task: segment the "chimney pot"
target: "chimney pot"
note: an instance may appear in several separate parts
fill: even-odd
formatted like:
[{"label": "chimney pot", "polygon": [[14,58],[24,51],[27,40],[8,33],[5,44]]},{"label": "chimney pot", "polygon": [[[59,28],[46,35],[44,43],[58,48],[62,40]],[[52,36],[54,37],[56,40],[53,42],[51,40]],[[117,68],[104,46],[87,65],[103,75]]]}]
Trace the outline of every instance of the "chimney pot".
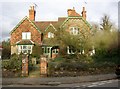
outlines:
[{"label": "chimney pot", "polygon": [[82,13],[81,13],[83,18],[86,20],[86,14],[85,7],[83,7]]}]

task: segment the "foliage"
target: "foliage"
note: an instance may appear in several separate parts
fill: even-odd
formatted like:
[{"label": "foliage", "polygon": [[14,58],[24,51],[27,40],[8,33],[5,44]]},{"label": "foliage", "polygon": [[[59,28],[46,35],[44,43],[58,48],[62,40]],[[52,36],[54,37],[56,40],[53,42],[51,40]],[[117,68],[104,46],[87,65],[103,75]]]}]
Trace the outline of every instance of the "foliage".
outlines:
[{"label": "foliage", "polygon": [[110,21],[109,16],[105,15],[104,16],[102,19],[102,23],[100,24],[101,26],[101,30],[110,31],[112,27],[112,23]]},{"label": "foliage", "polygon": [[59,44],[61,48],[59,49],[64,48],[64,50],[68,50],[66,48],[69,46],[75,54],[77,56],[75,57],[79,59],[80,57],[79,56],[80,50],[81,52],[84,48],[84,50],[88,50],[89,49],[91,45],[89,44],[88,46],[90,36],[91,36],[90,32],[87,30],[80,30],[79,34],[77,35],[73,35],[69,33],[63,29],[61,29],[59,33],[60,33],[60,38],[59,36],[60,42],[60,44]]},{"label": "foliage", "polygon": [[42,55],[42,50],[41,46],[37,45],[35,45],[33,46],[32,57],[40,58],[41,53]]},{"label": "foliage", "polygon": [[21,70],[22,64],[22,56],[20,54],[19,56],[14,54],[15,55],[12,55],[10,59],[6,61],[7,60],[4,61],[3,59],[2,63],[2,67],[8,70],[12,70],[11,69],[18,71],[16,70]]},{"label": "foliage", "polygon": [[120,63],[119,59],[118,61],[119,57],[119,55],[118,48],[119,50],[118,45],[118,32],[114,31],[113,32],[105,31],[100,31],[100,32],[95,34],[93,38],[94,42],[94,46],[96,51],[95,55],[93,57],[94,61],[97,61],[95,62],[100,61],[105,61],[109,62]]},{"label": "foliage", "polygon": [[28,58],[28,67],[29,71],[31,71],[35,69],[35,64],[32,63],[32,59],[33,55],[29,55]]},{"label": "foliage", "polygon": [[109,62],[102,62],[104,61],[98,62],[89,62],[91,63],[85,62],[81,62],[77,60],[74,60],[73,62],[72,58],[70,62],[70,59],[63,59],[63,60],[55,62],[56,61],[52,62],[47,63],[50,65],[48,66],[49,72],[49,76],[63,76],[61,77],[66,76],[80,76],[82,73],[82,75],[95,74],[101,74],[114,72],[115,67],[115,63]]},{"label": "foliage", "polygon": [[[104,16],[102,19],[101,28],[103,30],[99,30],[98,25],[95,24],[95,26],[91,32],[93,34],[87,34],[90,33],[82,30],[79,35],[71,35],[67,32],[64,30],[67,28],[60,29],[59,33],[58,34],[59,44],[61,48],[65,48],[61,50],[67,51],[66,50],[67,45],[68,46],[72,46],[73,50],[75,54],[76,55],[67,55],[63,53],[64,54],[63,56],[61,51],[62,58],[57,58],[53,61],[51,61],[47,64],[49,64],[48,69],[49,69],[49,73],[52,74],[57,73],[57,75],[61,75],[61,73],[69,74],[67,73],[71,72],[71,73],[75,71],[82,73],[83,72],[92,73],[90,74],[97,73],[101,73],[114,72],[115,65],[120,63],[120,59],[119,61],[120,56],[119,55],[120,47],[118,43],[118,32],[113,29],[112,28],[113,24],[111,23],[109,18],[108,16]],[[95,49],[95,55],[91,56],[88,55],[78,54],[79,51],[84,49],[87,53],[87,50],[89,53],[89,50],[93,45]],[[110,30],[112,29],[113,31]],[[61,59],[63,60],[58,60]]]},{"label": "foliage", "polygon": [[11,51],[10,44],[10,40],[8,39],[7,41],[3,41],[2,44],[2,49],[3,47],[2,52],[2,59],[10,59]]},{"label": "foliage", "polygon": [[[23,69],[21,69],[22,67],[22,60],[23,54],[18,55],[14,54],[10,56],[12,57],[8,60],[3,60],[2,63],[2,68],[4,69],[18,71]],[[33,70],[34,68],[34,64],[32,64],[32,62],[31,58],[32,58],[30,54],[28,60],[29,58],[28,62],[29,62],[28,68],[29,66],[29,71]]]}]

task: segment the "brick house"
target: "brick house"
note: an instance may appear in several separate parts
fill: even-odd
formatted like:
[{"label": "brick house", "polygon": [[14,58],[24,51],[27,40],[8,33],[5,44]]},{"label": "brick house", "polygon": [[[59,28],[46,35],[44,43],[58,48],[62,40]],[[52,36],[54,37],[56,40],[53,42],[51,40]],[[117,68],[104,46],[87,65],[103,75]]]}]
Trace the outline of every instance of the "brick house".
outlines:
[{"label": "brick house", "polygon": [[[29,17],[25,16],[15,27],[11,32],[11,40],[10,38],[11,46],[11,54],[17,53],[18,54],[22,52],[23,53],[32,53],[32,49],[34,45],[38,45],[42,47],[43,51],[43,54],[46,55],[51,58],[55,58],[59,52],[59,45],[53,44],[55,45],[50,45],[49,43],[49,39],[51,39],[55,37],[55,32],[57,32],[58,28],[62,29],[61,28],[66,26],[69,28],[65,29],[65,30],[71,33],[69,34],[77,35],[79,30],[82,29],[86,29],[84,30],[90,31],[91,27],[89,23],[86,20],[86,14],[85,7],[83,7],[83,9],[81,13],[82,15],[76,12],[74,8],[73,9],[69,9],[67,10],[68,16],[66,17],[60,17],[59,16],[58,21],[35,21],[35,17],[36,13],[34,6],[31,6],[29,10]],[[66,52],[69,54],[69,47]],[[78,26],[79,24],[79,28]]]}]

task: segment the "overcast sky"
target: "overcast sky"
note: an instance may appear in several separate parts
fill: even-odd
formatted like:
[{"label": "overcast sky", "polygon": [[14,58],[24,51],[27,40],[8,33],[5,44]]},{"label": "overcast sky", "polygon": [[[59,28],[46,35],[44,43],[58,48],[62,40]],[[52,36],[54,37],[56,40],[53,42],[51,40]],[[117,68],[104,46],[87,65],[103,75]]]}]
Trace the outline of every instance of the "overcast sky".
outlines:
[{"label": "overcast sky", "polygon": [[[101,19],[105,13],[106,14],[111,17],[110,18],[113,24],[118,25],[118,1],[120,0],[103,0],[105,1],[97,0],[12,0],[12,3],[11,0],[1,0],[0,3],[0,20],[2,24],[0,24],[0,40],[2,39],[9,38],[10,36],[10,32],[20,21],[22,19],[26,16],[28,16],[28,14],[29,6],[33,3],[37,4],[36,11],[36,21],[44,21],[53,20],[57,20],[58,17],[66,17],[67,15],[67,9],[69,9],[75,7],[76,12],[80,13],[81,15],[82,7],[84,6],[86,7],[87,15],[87,21],[90,22],[94,22],[99,24],[101,21]],[[86,5],[85,3],[86,1]]]}]

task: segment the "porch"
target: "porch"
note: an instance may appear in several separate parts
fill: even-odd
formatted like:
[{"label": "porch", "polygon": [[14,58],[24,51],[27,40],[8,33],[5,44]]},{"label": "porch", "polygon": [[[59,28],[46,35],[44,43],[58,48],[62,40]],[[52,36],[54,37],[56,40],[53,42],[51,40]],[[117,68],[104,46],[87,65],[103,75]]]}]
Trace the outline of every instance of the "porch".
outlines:
[{"label": "porch", "polygon": [[43,46],[42,47],[42,51],[43,55],[45,55],[49,58],[53,58],[57,57],[58,54],[60,49],[59,50],[59,46],[51,46],[45,45]]}]

